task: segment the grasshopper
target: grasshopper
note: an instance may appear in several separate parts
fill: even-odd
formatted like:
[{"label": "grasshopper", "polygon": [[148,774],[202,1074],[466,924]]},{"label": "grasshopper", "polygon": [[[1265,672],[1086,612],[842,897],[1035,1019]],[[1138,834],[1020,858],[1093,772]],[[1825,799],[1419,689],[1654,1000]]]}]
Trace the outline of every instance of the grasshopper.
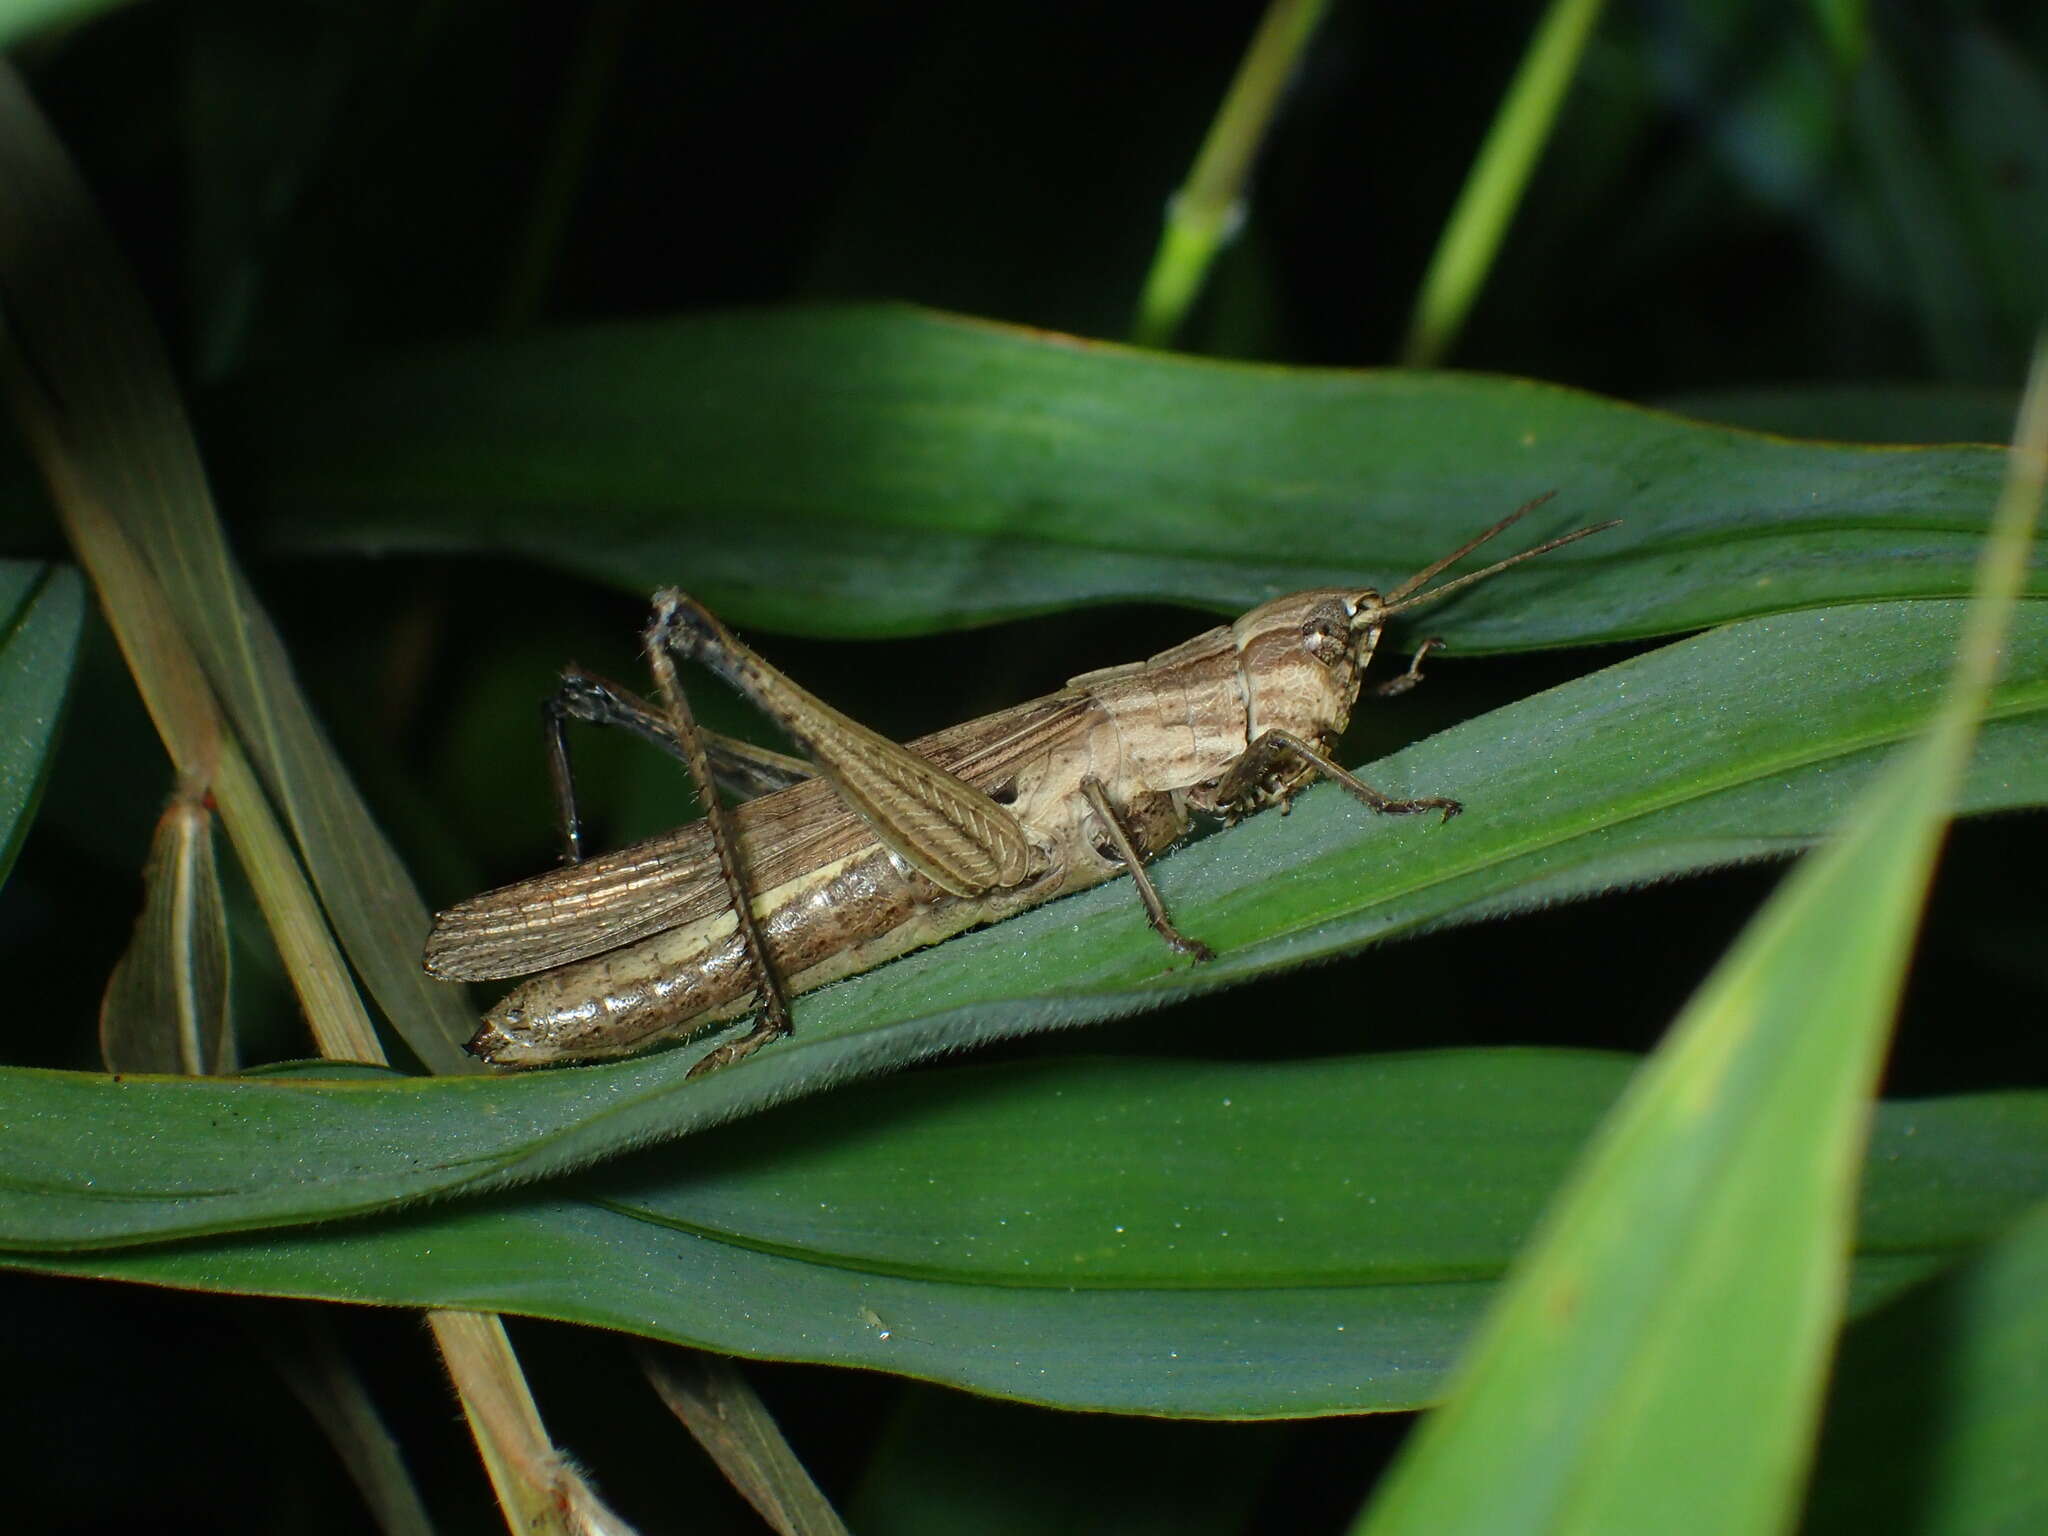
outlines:
[{"label": "grasshopper", "polygon": [[[1582,528],[1433,587],[1439,575],[1549,498],[1538,498],[1388,591],[1323,587],[1276,599],[1148,660],[1083,674],[1056,693],[899,746],[828,706],[769,665],[691,598],[673,588],[657,593],[644,641],[658,704],[572,667],[544,709],[550,769],[565,848],[563,867],[458,904],[437,916],[424,952],[427,972],[452,981],[526,977],[486,1015],[468,1049],[496,1066],[521,1067],[626,1055],[662,1041],[695,1038],[752,1011],[755,1028],[703,1057],[692,1076],[738,1061],[791,1030],[786,997],[1128,872],[1150,924],[1173,951],[1202,961],[1211,951],[1173,926],[1145,863],[1182,837],[1196,815],[1230,821],[1289,800],[1316,777],[1330,778],[1378,814],[1459,814],[1449,797],[1391,798],[1330,760],[1389,618],[1615,524]],[[706,806],[703,820],[615,852],[585,858],[566,741],[571,720],[625,727],[684,760]],[[698,728],[675,673],[678,658],[707,666],[770,716],[805,753],[807,762],[738,743]],[[1437,641],[1428,639],[1380,696],[1407,690]],[[755,797],[724,808],[718,783]]]}]

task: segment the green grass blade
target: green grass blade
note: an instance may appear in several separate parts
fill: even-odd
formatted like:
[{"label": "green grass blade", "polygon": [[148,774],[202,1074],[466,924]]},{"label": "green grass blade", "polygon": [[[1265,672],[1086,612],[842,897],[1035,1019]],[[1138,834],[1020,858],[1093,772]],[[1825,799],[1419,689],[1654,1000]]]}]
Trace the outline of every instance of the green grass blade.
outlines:
[{"label": "green grass blade", "polygon": [[1424,277],[1401,356],[1405,365],[1424,367],[1439,365],[1451,350],[1482,287],[1562,105],[1603,7],[1603,0],[1551,0],[1480,150]]},{"label": "green grass blade", "polygon": [[[9,320],[4,361],[10,404],[56,501],[61,521],[91,574],[153,720],[186,783],[214,791],[324,1054],[385,1060],[334,943],[331,924],[423,1063],[453,1073],[474,1066],[457,1045],[468,1027],[460,997],[425,983],[415,959],[426,911],[305,705],[277,637],[229,556],[175,381],[149,317],[77,172],[12,67],[0,62],[0,179],[13,214],[0,255]],[[572,1500],[604,1513],[548,1439],[497,1317],[436,1313],[428,1318],[508,1517],[524,1530],[566,1529]],[[271,815],[271,797],[286,811],[298,848],[288,848]],[[302,859],[321,889],[318,905],[305,884]]]},{"label": "green grass blade", "polygon": [[422,977],[417,957],[428,919],[423,903],[307,707],[277,635],[227,549],[181,397],[149,316],[98,220],[87,192],[17,77],[0,83],[0,171],[27,233],[5,252],[13,337],[47,395],[62,402],[61,451],[89,481],[85,491],[138,554],[233,724],[269,795],[281,810],[347,956],[416,1054],[436,1071],[464,1071],[473,1066],[459,1045],[473,1027],[458,993]]},{"label": "green grass blade", "polygon": [[1933,1284],[1916,1291],[1847,1331],[1831,1390],[1827,1421],[1804,1528],[1812,1536],[1839,1536],[1907,1528],[1919,1536],[1963,1536],[2048,1529],[2048,1474],[2035,1450],[2048,1440],[2048,1395],[2041,1390],[2041,1362],[2048,1357],[2048,1206],[2042,1206]]},{"label": "green grass blade", "polygon": [[1132,332],[1134,343],[1152,347],[1170,346],[1198,295],[1215,254],[1242,221],[1244,189],[1260,146],[1286,86],[1321,19],[1328,0],[1271,0],[1186,181],[1169,202],[1164,235],[1144,284]]},{"label": "green grass blade", "polygon": [[[1079,1059],[920,1072],[791,1107],[620,1164],[592,1180],[386,1218],[85,1254],[12,1256],[8,1264],[139,1282],[396,1304],[475,1305],[593,1324],[723,1351],[870,1367],[1076,1408],[1235,1417],[1413,1408],[1438,1394],[1448,1364],[1572,1160],[1628,1080],[1631,1059],[1592,1053],[1496,1050],[1259,1063]],[[1875,1133],[1856,1276],[1859,1307],[1897,1293],[2017,1220],[2048,1192],[2048,1095],[2015,1093],[1883,1106]]]},{"label": "green grass blade", "polygon": [[1711,976],[1591,1148],[1462,1366],[1448,1400],[1418,1431],[1358,1526],[1371,1536],[1411,1532],[1770,1532],[1788,1528],[1795,1515],[1842,1297],[1868,1110],[1934,862],[2008,634],[2048,462],[2048,349],[2041,351],[2021,414],[2021,437],[1960,643],[1954,678],[1930,734],[1898,757],[1855,804],[1839,837],[1799,866]]},{"label": "green grass blade", "polygon": [[26,835],[47,778],[63,704],[73,670],[84,613],[82,586],[75,572],[20,562],[0,562],[0,881],[4,881]]},{"label": "green grass blade", "polygon": [[[1898,449],[1787,441],[1678,419],[1547,384],[1482,376],[1253,367],[1139,352],[887,306],[743,313],[547,332],[269,378],[227,398],[207,420],[222,471],[279,550],[512,554],[645,594],[663,581],[684,585],[731,622],[819,635],[903,635],[1124,599],[1181,602],[1234,614],[1268,597],[1325,583],[1384,583],[1406,575],[1534,494],[1557,488],[1528,537],[1621,516],[1624,527],[1502,576],[1429,617],[1461,654],[1650,636],[1819,603],[1964,594],[2005,458],[1989,447]],[[2048,557],[2038,557],[2030,591],[2048,594]]]},{"label": "green grass blade", "polygon": [[[1963,605],[1928,603],[1823,610],[1736,625],[1635,659],[1467,723],[1373,766],[1369,777],[1392,793],[1449,792],[1466,800],[1467,814],[1442,827],[1374,818],[1327,786],[1302,795],[1291,817],[1261,816],[1160,860],[1154,876],[1182,928],[1214,945],[1220,958],[1197,969],[1167,955],[1122,886],[1101,886],[796,1000],[796,1036],[729,1070],[686,1084],[693,1048],[612,1064],[491,1081],[319,1084],[273,1080],[160,1082],[0,1070],[0,1119],[37,1130],[0,1143],[0,1242],[15,1247],[107,1243],[338,1214],[551,1172],[970,1044],[1132,1012],[1428,926],[1542,906],[1574,896],[1806,847],[1834,823],[1886,749],[1926,723]],[[2048,604],[2027,604],[2015,635],[2013,674],[2000,687],[1964,804],[1982,810],[2048,803]],[[282,1178],[278,1148],[295,1149]]]}]

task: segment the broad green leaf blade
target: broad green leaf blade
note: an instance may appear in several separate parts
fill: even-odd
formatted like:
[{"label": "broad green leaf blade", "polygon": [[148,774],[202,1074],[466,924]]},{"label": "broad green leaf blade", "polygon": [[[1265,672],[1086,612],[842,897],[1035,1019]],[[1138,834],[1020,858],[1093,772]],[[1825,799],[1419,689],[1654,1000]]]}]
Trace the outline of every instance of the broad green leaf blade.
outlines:
[{"label": "broad green leaf blade", "polygon": [[[1182,927],[1217,947],[1219,959],[1196,970],[1171,960],[1119,883],[1097,888],[797,1000],[794,1038],[703,1081],[684,1082],[695,1049],[569,1071],[460,1082],[150,1081],[0,1070],[0,1119],[27,1130],[0,1144],[0,1245],[22,1248],[114,1244],[361,1212],[396,1202],[536,1177],[887,1068],[993,1039],[1122,1014],[1433,924],[1493,914],[1806,846],[1834,821],[1887,745],[1924,723],[1960,605],[1931,603],[1828,610],[1749,622],[1651,653],[1475,720],[1372,767],[1369,778],[1393,792],[1446,791],[1465,799],[1468,813],[1443,827],[1375,819],[1328,787],[1304,794],[1291,817],[1259,816],[1159,862],[1156,879]],[[2048,803],[2048,604],[2026,609],[1964,804],[1978,810]]]},{"label": "broad green leaf blade", "polygon": [[[1282,1063],[1086,1060],[914,1073],[769,1114],[618,1165],[588,1182],[382,1219],[117,1251],[7,1259],[40,1270],[185,1286],[397,1304],[480,1306],[579,1321],[729,1352],[873,1367],[1073,1408],[1257,1417],[1413,1407],[1435,1396],[1450,1360],[1571,1159],[1628,1079],[1630,1060],[1584,1052],[1463,1051]],[[2012,1094],[1884,1106],[1874,1142],[1857,1288],[1864,1303],[1892,1294],[2015,1219],[2048,1191],[2048,1095]]]},{"label": "broad green leaf blade", "polygon": [[[1504,1049],[1269,1063],[1119,1060],[1023,1064],[922,1074],[758,1118],[622,1164],[579,1186],[581,1193],[650,1222],[856,1271],[1004,1286],[1109,1288],[1439,1285],[1498,1276],[1590,1129],[1623,1089],[1634,1059],[1592,1053]],[[1905,1273],[1924,1257],[1958,1247],[2014,1218],[2048,1183],[2048,1169],[2034,1162],[2048,1141],[2048,1096],[2009,1093],[1893,1106],[1865,1209],[1864,1251]]]},{"label": "broad green leaf blade", "polygon": [[1550,385],[1478,375],[1278,369],[1167,357],[894,307],[727,314],[560,331],[262,379],[227,399],[209,421],[223,471],[263,515],[272,543],[289,549],[470,551],[521,556],[644,592],[666,582],[685,586],[729,620],[815,634],[904,634],[1125,598],[1183,602],[1234,612],[1284,591],[1402,577],[1537,493],[1560,491],[1529,538],[1619,516],[1625,527],[1527,566],[1434,611],[1429,626],[1467,653],[1660,634],[1816,603],[1963,594],[2005,459],[1998,448],[1885,449],[1784,441],[1673,418]]},{"label": "broad green leaf blade", "polygon": [[75,571],[19,562],[0,562],[0,881],[11,870],[45,783],[84,616],[82,586]]},{"label": "broad green leaf blade", "polygon": [[1847,1280],[1857,1186],[1874,1089],[1935,861],[2006,646],[2030,643],[2011,623],[2048,464],[2048,342],[2043,342],[2019,416],[2020,432],[1940,709],[1927,736],[1899,754],[1856,800],[1837,837],[1795,869],[1700,989],[1584,1157],[1477,1337],[1445,1401],[1418,1429],[1357,1525],[1363,1533],[1641,1532],[1770,1533],[1790,1527],[1797,1508]]},{"label": "broad green leaf blade", "polygon": [[2048,1439],[2048,1394],[2042,1390],[2042,1363],[2048,1360],[2048,1206],[2043,1206],[1948,1274],[1852,1327],[1843,1339],[1805,1529],[1813,1536],[1847,1536],[1909,1530],[1916,1536],[1979,1536],[1988,1532],[2027,1532],[2048,1528],[2048,1471],[2037,1451]]},{"label": "broad green leaf blade", "polygon": [[1801,1445],[1840,1300],[1832,1269],[1841,1262],[1865,1095],[1883,1044],[1915,910],[1898,865],[1926,866],[1932,839],[1908,835],[1913,780],[1894,772],[1862,806],[1857,828],[1802,868],[1715,974],[1587,1156],[1522,1273],[1504,1293],[1445,1404],[1425,1423],[1360,1524],[1363,1532],[1764,1531],[1780,1529],[1797,1494]]}]

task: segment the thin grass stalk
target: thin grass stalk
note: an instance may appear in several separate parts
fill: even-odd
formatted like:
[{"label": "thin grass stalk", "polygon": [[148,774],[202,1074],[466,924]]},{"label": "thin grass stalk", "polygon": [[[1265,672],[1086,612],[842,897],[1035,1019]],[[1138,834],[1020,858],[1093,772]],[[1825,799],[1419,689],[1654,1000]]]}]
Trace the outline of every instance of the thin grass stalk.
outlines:
[{"label": "thin grass stalk", "polygon": [[1326,7],[1327,0],[1273,0],[1252,39],[1184,184],[1168,202],[1164,231],[1143,287],[1131,333],[1134,343],[1154,347],[1170,346],[1198,296],[1217,251],[1242,225],[1245,185],[1285,88]]},{"label": "thin grass stalk", "polygon": [[[287,837],[150,554],[178,562],[215,562],[234,612],[220,616],[247,645],[276,642],[228,554],[183,413],[144,310],[81,179],[15,72],[0,63],[0,189],[39,217],[10,226],[0,246],[0,293],[5,311],[35,317],[30,333],[0,327],[0,382],[180,778],[190,786],[210,784],[324,1057],[377,1063],[387,1059],[292,841]],[[508,1497],[497,1469],[516,1474],[536,1460],[504,1450],[549,1442],[497,1316],[436,1311],[428,1314],[458,1392],[484,1394],[484,1407],[463,1398],[513,1531],[624,1530],[551,1446],[547,1486]],[[254,687],[253,729],[277,735],[273,704],[305,713],[305,702],[287,682],[275,698]],[[222,664],[262,671],[247,646]],[[126,331],[102,336],[108,311],[126,320]],[[310,765],[345,783],[340,765],[322,758]],[[310,759],[285,757],[269,740],[272,761],[307,765]],[[190,538],[150,536],[182,528]]]},{"label": "thin grass stalk", "polygon": [[1435,367],[1450,353],[1479,295],[1542,150],[1549,138],[1605,0],[1554,0],[1536,32],[1476,158],[1424,277],[1400,358],[1405,366]]}]

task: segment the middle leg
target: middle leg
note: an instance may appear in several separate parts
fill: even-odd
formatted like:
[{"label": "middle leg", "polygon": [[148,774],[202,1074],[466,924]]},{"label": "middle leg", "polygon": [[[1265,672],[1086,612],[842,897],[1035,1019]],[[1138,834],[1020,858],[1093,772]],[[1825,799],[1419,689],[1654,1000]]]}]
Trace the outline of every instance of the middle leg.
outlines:
[{"label": "middle leg", "polygon": [[1145,867],[1144,861],[1110,798],[1102,780],[1091,774],[1082,779],[1081,788],[1112,844],[1134,880],[1151,926],[1170,947],[1199,961],[1213,959],[1213,951],[1200,941],[1181,934],[1168,917],[1163,903]]}]

